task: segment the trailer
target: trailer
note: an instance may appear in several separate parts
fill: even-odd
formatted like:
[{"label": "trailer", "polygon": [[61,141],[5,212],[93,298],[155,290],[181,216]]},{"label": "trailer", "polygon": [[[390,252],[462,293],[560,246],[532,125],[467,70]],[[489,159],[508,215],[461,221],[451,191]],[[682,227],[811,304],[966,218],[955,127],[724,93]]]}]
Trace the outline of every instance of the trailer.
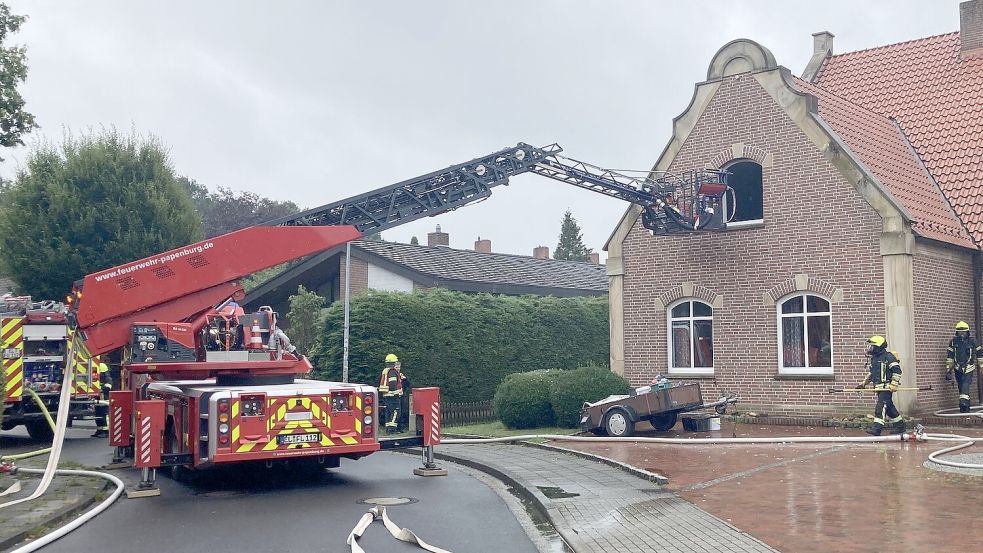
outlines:
[{"label": "trailer", "polygon": [[667,431],[675,426],[679,414],[703,409],[714,408],[718,414],[724,414],[727,404],[734,403],[740,399],[735,395],[726,396],[713,403],[703,403],[699,383],[672,385],[655,385],[634,389],[627,395],[613,395],[593,403],[585,403],[582,409],[581,424],[582,431],[618,437],[631,437],[634,433],[636,423],[643,420],[648,421],[658,431]]}]

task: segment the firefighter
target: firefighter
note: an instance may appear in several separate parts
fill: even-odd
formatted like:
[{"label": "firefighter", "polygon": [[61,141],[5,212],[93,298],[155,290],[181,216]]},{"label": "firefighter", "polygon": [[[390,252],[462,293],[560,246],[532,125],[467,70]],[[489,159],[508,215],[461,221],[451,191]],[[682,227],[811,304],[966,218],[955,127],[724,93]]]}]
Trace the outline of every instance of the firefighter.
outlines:
[{"label": "firefighter", "polygon": [[385,409],[385,428],[387,433],[392,433],[402,431],[401,424],[403,411],[402,406],[404,391],[404,379],[398,357],[390,352],[385,359],[385,364],[380,379],[379,392],[383,397],[383,405]]},{"label": "firefighter", "polygon": [[865,432],[878,437],[885,426],[890,426],[890,433],[902,433],[906,430],[903,418],[895,406],[893,400],[893,394],[899,386],[902,372],[899,361],[894,353],[887,350],[887,343],[885,337],[878,335],[873,335],[866,342],[866,354],[870,357],[869,366],[870,370],[861,384],[856,389],[864,389],[868,383],[873,383],[877,396],[874,415],[874,424]]},{"label": "firefighter", "polygon": [[97,365],[100,383],[100,396],[96,404],[95,410],[96,424],[96,430],[91,437],[100,438],[104,438],[108,437],[108,423],[107,418],[109,407],[109,394],[112,388],[109,375],[109,369],[107,364],[103,362],[98,355],[93,360]]},{"label": "firefighter", "polygon": [[970,391],[974,373],[978,365],[983,367],[983,347],[979,346],[969,334],[969,324],[964,321],[958,321],[955,325],[955,336],[950,340],[947,351],[945,380],[951,381],[954,372],[959,394],[959,409],[962,414],[970,411]]}]

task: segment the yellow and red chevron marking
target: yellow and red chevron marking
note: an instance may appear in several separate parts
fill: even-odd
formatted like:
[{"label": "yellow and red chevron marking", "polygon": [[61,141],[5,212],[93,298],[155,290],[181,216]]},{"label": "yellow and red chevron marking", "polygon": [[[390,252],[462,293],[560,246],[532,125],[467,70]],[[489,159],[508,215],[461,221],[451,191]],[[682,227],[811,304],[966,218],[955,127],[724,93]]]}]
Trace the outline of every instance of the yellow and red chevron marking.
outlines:
[{"label": "yellow and red chevron marking", "polygon": [[[351,445],[359,442],[356,438],[347,436],[333,439],[329,437],[331,426],[330,410],[326,396],[271,398],[267,400],[267,419],[266,423],[267,435],[270,439],[266,442],[238,442],[240,438],[238,412],[238,400],[232,404],[232,417],[235,422],[231,435],[236,454],[257,451],[267,452],[316,447],[326,447],[344,444]],[[321,442],[278,445],[276,436],[281,435],[313,433],[311,432],[321,432]],[[310,411],[311,415],[310,419],[290,421],[286,420],[288,413]],[[294,405],[293,409],[287,406]]]},{"label": "yellow and red chevron marking", "polygon": [[[4,400],[17,400],[22,396],[24,375],[23,370],[23,361],[21,357],[10,359],[3,359],[4,395]],[[10,319],[0,319],[0,347],[5,350],[10,349],[23,350],[23,318],[12,318]]]}]

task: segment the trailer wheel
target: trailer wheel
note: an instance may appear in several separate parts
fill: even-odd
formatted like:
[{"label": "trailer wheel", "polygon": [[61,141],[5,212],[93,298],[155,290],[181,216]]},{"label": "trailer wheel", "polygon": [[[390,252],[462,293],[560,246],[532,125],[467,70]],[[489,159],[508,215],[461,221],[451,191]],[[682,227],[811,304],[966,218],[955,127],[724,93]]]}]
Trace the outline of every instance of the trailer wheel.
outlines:
[{"label": "trailer wheel", "polygon": [[654,415],[649,418],[649,420],[652,425],[657,431],[664,432],[673,428],[677,422],[678,412],[674,411],[665,413],[658,415]]},{"label": "trailer wheel", "polygon": [[39,421],[29,421],[25,423],[26,428],[30,438],[36,441],[46,442],[50,442],[53,440],[54,434],[47,421],[43,419]]},{"label": "trailer wheel", "polygon": [[631,437],[634,433],[634,424],[628,412],[624,409],[615,407],[609,410],[604,419],[604,430],[609,436],[616,437]]}]

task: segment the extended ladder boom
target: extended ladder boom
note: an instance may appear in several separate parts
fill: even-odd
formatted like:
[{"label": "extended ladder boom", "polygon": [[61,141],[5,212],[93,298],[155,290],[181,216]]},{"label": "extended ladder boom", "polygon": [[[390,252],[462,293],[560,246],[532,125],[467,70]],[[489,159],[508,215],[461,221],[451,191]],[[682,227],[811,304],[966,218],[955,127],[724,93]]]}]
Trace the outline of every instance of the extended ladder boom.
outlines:
[{"label": "extended ladder boom", "polygon": [[267,222],[263,226],[336,225],[353,225],[362,233],[378,232],[421,218],[449,211],[488,197],[493,187],[508,184],[510,176],[531,172],[643,206],[646,210],[643,219],[646,227],[659,235],[683,231],[721,229],[724,225],[721,206],[722,195],[726,189],[726,172],[713,170],[692,171],[677,175],[663,174],[655,178],[638,178],[559,156],[562,149],[555,143],[541,148],[520,143],[514,147],[501,150],[492,154],[343,200]]},{"label": "extended ladder boom", "polygon": [[651,173],[640,179],[559,156],[562,149],[556,143],[540,148],[523,143],[441,170],[339,201],[85,276],[72,292],[70,318],[80,330],[90,352],[96,355],[128,344],[130,328],[136,321],[185,321],[229,298],[241,299],[243,292],[238,280],[255,272],[334,247],[371,232],[378,232],[424,217],[436,215],[489,197],[493,187],[506,184],[512,176],[530,172],[640,205],[644,227],[657,234],[725,228],[722,205],[726,184],[726,172],[709,170],[692,171],[678,175]]}]

